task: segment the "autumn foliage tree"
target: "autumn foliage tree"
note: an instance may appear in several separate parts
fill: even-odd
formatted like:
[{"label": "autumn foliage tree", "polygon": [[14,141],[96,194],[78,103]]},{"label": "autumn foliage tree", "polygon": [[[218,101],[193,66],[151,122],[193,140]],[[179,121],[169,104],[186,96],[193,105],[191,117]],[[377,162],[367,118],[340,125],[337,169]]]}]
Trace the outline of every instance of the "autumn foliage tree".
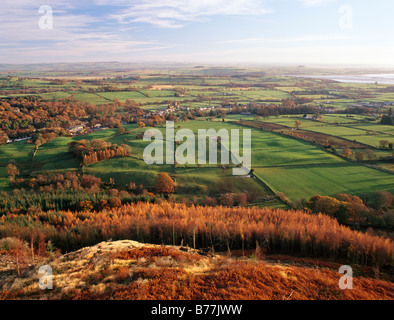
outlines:
[{"label": "autumn foliage tree", "polygon": [[241,194],[237,194],[235,197],[236,204],[239,206],[246,206],[248,202],[247,195],[244,193],[239,193]]},{"label": "autumn foliage tree", "polygon": [[[32,232],[44,234],[46,239],[54,244],[56,248],[67,251],[74,250],[110,239],[128,239],[146,243],[181,245],[199,248],[212,249],[216,251],[233,250],[255,250],[257,241],[267,254],[286,253],[312,257],[329,257],[355,264],[362,264],[387,268],[392,268],[394,249],[392,240],[361,232],[354,231],[325,214],[311,214],[301,211],[274,210],[269,208],[215,207],[188,206],[184,204],[163,201],[159,204],[141,202],[119,206],[119,200],[111,200],[107,207],[105,203],[101,211],[91,211],[89,203],[85,203],[75,211],[51,210],[47,211],[33,210],[25,214],[9,213],[0,217],[0,237],[13,237],[17,236],[26,241],[30,241]],[[102,195],[97,199],[103,199]]]},{"label": "autumn foliage tree", "polygon": [[362,152],[358,151],[355,153],[355,157],[357,161],[358,162],[359,162],[363,161],[364,157],[364,154]]},{"label": "autumn foliage tree", "polygon": [[5,145],[9,139],[9,138],[6,133],[0,130],[0,145]]},{"label": "autumn foliage tree", "polygon": [[121,135],[125,134],[126,131],[124,127],[123,126],[119,126],[118,129],[118,134]]},{"label": "autumn foliage tree", "polygon": [[313,212],[318,213],[324,213],[333,217],[335,217],[336,214],[339,210],[341,203],[341,201],[337,200],[337,199],[326,196],[322,196],[316,195],[311,198],[307,203],[307,205]]},{"label": "autumn foliage tree", "polygon": [[375,155],[375,154],[372,150],[368,149],[366,150],[366,154],[368,158],[368,160],[374,160],[376,156]]},{"label": "autumn foliage tree", "polygon": [[6,166],[6,171],[7,175],[11,178],[9,179],[14,179],[15,177],[15,176],[19,175],[19,171],[17,167],[14,164],[10,163]]},{"label": "autumn foliage tree", "polygon": [[350,158],[352,155],[352,150],[351,152],[350,148],[346,147],[343,149],[342,155],[347,158]]},{"label": "autumn foliage tree", "polygon": [[130,155],[132,151],[131,147],[125,144],[120,145],[107,143],[107,142],[101,139],[94,139],[90,141],[86,140],[77,141],[73,141],[68,144],[69,148],[69,152],[80,158],[82,161],[83,165],[87,165],[102,161],[116,157],[126,157]]},{"label": "autumn foliage tree", "polygon": [[157,193],[159,193],[168,194],[173,193],[175,184],[171,177],[166,173],[162,172],[157,175],[156,178],[155,183],[156,181],[156,189]]},{"label": "autumn foliage tree", "polygon": [[228,194],[224,194],[220,195],[220,204],[227,207],[230,207],[234,205],[234,201],[233,194],[231,193],[226,193]]},{"label": "autumn foliage tree", "polygon": [[85,175],[81,177],[81,186],[84,188],[96,191],[98,191],[102,184],[102,183],[101,179],[90,175]]},{"label": "autumn foliage tree", "polygon": [[122,203],[120,199],[117,197],[113,197],[115,198],[110,198],[108,202],[108,205],[113,208],[118,207],[120,207]]},{"label": "autumn foliage tree", "polygon": [[307,207],[315,213],[323,213],[335,218],[340,222],[345,224],[351,222],[360,222],[360,216],[370,213],[371,210],[367,207],[365,205],[362,199],[356,196],[349,195],[345,194],[338,194],[333,197],[316,195],[311,198],[307,203]]}]

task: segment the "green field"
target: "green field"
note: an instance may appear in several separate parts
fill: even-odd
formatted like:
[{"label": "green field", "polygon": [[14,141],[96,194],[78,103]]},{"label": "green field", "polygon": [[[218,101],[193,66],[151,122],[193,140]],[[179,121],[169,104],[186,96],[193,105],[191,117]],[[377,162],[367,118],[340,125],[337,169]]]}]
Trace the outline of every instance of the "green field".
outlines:
[{"label": "green field", "polygon": [[[394,144],[394,127],[391,126],[379,125],[372,123],[363,123],[361,117],[355,116],[349,121],[347,117],[327,115],[325,114],[319,122],[310,120],[305,120],[300,116],[291,116],[271,117],[267,119],[260,119],[260,121],[278,124],[291,128],[295,128],[295,121],[299,121],[301,124],[299,129],[325,134],[368,145],[374,148],[379,148],[379,144],[381,140],[386,140]],[[336,122],[340,123],[342,117],[345,124],[334,125],[333,123]],[[373,131],[377,134],[367,134],[367,131]],[[238,121],[237,117],[233,117]]]},{"label": "green field", "polygon": [[314,195],[334,195],[338,193],[344,193],[358,195],[364,192],[383,191],[394,193],[393,175],[362,166],[351,164],[336,165],[310,166],[274,168],[257,168],[255,174],[260,178],[267,182],[275,191],[285,193],[288,198],[293,201],[300,199],[308,199]]},{"label": "green field", "polygon": [[344,137],[363,136],[367,133],[363,130],[355,128],[342,126],[312,126],[308,128],[308,130],[317,132],[329,135]]},{"label": "green field", "polygon": [[319,147],[303,141],[294,139],[274,133],[253,130],[252,139],[252,167],[269,166],[277,166],[292,165],[311,164],[334,163],[342,163],[343,160],[335,156],[324,151]]},{"label": "green field", "polygon": [[93,164],[85,167],[84,173],[93,175],[101,178],[104,182],[109,182],[110,178],[114,179],[116,184],[125,187],[131,182],[133,182],[137,185],[143,184],[144,187],[151,188],[155,186],[155,178],[158,173],[163,172],[171,173],[174,170],[169,166],[151,166],[146,164],[142,161],[129,158],[115,158]]},{"label": "green field", "polygon": [[3,190],[7,190],[9,187],[9,179],[7,178],[6,171],[5,167],[0,167],[0,191]]},{"label": "green field", "polygon": [[[182,106],[194,108],[223,105],[229,103],[235,106],[264,103],[281,105],[283,99],[300,98],[314,99],[308,105],[345,108],[362,100],[373,102],[394,101],[394,93],[383,92],[390,85],[361,84],[326,82],[317,79],[286,77],[283,69],[235,68],[174,68],[155,70],[134,70],[122,79],[122,72],[100,71],[99,76],[88,79],[91,73],[70,71],[69,81],[59,82],[43,79],[18,78],[21,72],[12,77],[5,75],[0,78],[0,90],[4,97],[37,95],[50,100],[73,98],[82,102],[100,105],[112,103],[116,99],[122,102],[133,100],[141,105],[141,109],[151,111],[165,109],[176,101]],[[176,171],[177,199],[215,195],[226,192],[238,192],[256,193],[256,199],[272,194],[269,187],[276,192],[284,192],[292,201],[302,198],[308,198],[314,194],[331,195],[340,192],[356,194],[378,190],[394,192],[392,174],[370,168],[364,164],[346,161],[314,144],[276,133],[252,129],[252,168],[262,181],[231,176],[231,165],[224,170],[217,165],[205,165],[200,168],[195,165],[179,166]],[[84,174],[93,174],[107,182],[113,177],[117,186],[124,187],[131,181],[149,188],[154,188],[156,174],[163,171],[174,176],[174,168],[170,164],[148,166],[142,160],[144,150],[149,143],[135,137],[152,128],[139,128],[134,124],[123,126],[132,132],[118,136],[117,129],[99,130],[90,134],[70,138],[62,137],[54,139],[40,146],[32,162],[30,162],[35,145],[24,142],[8,144],[0,147],[0,190],[9,190],[9,181],[5,173],[5,166],[11,158],[18,162],[22,178],[41,173],[53,173],[81,170],[80,161],[68,152],[68,142],[73,141],[101,139],[113,144],[126,144],[132,148],[132,157],[111,159],[84,167]],[[359,142],[372,149],[377,157],[390,157],[391,150],[378,150],[380,140],[394,141],[394,126],[379,125],[379,115],[368,114],[358,115],[324,113],[318,121],[304,119],[303,114],[272,117],[262,117],[251,114],[230,114],[231,109],[227,109],[226,121],[245,120],[256,120],[278,124],[293,129],[296,120],[302,124],[299,129]],[[221,121],[220,116],[215,116],[214,121],[206,121],[212,114],[207,113],[200,121],[176,122],[175,129],[190,129],[196,134],[199,129],[242,129],[249,128]],[[377,165],[392,171],[391,164],[378,160]],[[37,72],[41,76],[58,76],[58,72]],[[315,94],[323,88],[331,94]],[[155,127],[162,131],[165,140],[165,127]],[[36,92],[25,94],[26,87]],[[387,115],[388,108],[378,111]],[[124,112],[124,104],[116,112]],[[363,149],[352,149],[353,154],[359,150],[365,153]],[[271,206],[284,206],[279,202]],[[175,116],[181,116],[182,112],[177,111]],[[198,147],[196,142],[195,147],[196,159]],[[314,74],[324,74],[316,69]],[[182,92],[182,96],[177,96],[177,92]],[[136,81],[133,75],[139,76]]]},{"label": "green field", "polygon": [[371,146],[375,148],[379,148],[380,141],[385,140],[385,141],[389,141],[389,143],[394,143],[394,138],[393,136],[383,135],[364,135],[360,136],[343,136],[343,138],[345,138],[349,140],[358,142]]},{"label": "green field", "polygon": [[7,164],[9,160],[14,159],[12,160],[19,161],[26,161],[30,159],[35,146],[32,144],[27,144],[26,141],[20,141],[22,142],[17,142],[8,144],[0,147],[0,164]]},{"label": "green field", "polygon": [[386,125],[368,124],[364,124],[360,125],[358,124],[356,125],[352,125],[352,127],[360,129],[374,131],[374,132],[390,134],[392,136],[394,136],[394,128],[391,126]]},{"label": "green field", "polygon": [[333,123],[337,122],[339,124],[344,124],[348,123],[351,124],[365,120],[366,117],[364,116],[352,115],[333,115],[329,114],[327,115],[323,115],[321,119],[322,122],[329,123]]},{"label": "green field", "polygon": [[[357,164],[348,162],[310,143],[274,133],[252,129],[252,163],[256,176],[263,180],[263,184],[252,179],[231,176],[231,168],[224,170],[209,164],[198,169],[195,165],[178,167],[176,175],[179,196],[191,197],[196,194],[200,196],[211,195],[227,192],[254,192],[258,198],[271,193],[264,182],[276,192],[283,192],[293,201],[302,198],[307,198],[315,194],[330,195],[341,192],[355,194],[377,190],[393,191],[394,187],[392,175]],[[145,147],[150,143],[135,139],[136,134],[141,134],[150,128],[138,128],[134,125],[127,125],[125,130],[132,130],[131,134],[118,135],[116,129],[100,130],[88,135],[70,138],[60,137],[40,146],[33,162],[36,172],[63,172],[80,169],[79,160],[67,152],[67,145],[71,140],[94,139],[103,139],[114,144],[126,143],[133,148],[133,158],[116,158],[86,166],[83,173],[95,175],[108,182],[111,177],[118,186],[126,186],[130,182],[143,185],[148,188],[154,188],[156,174],[160,172],[175,173],[172,165],[148,165],[141,161]],[[29,161],[29,155],[33,149],[33,145],[22,142],[0,147],[0,159],[5,163],[12,157],[19,162]],[[197,133],[199,129],[227,129],[229,133],[231,129],[249,129],[238,125],[216,121],[191,121],[175,123],[176,131],[187,128]],[[9,187],[4,168],[0,173],[0,189]],[[326,132],[338,133],[341,127],[326,127]],[[165,127],[160,128],[165,139]],[[284,122],[293,120],[283,118]],[[197,142],[195,148],[197,156]]]},{"label": "green field", "polygon": [[271,191],[266,186],[251,178],[234,176],[233,177],[231,169],[224,170],[216,168],[206,168],[181,168],[177,169],[176,180],[178,186],[178,191],[182,194],[191,197],[194,195],[204,195],[217,196],[218,194],[229,193],[253,193],[257,199],[267,195],[272,195]]}]

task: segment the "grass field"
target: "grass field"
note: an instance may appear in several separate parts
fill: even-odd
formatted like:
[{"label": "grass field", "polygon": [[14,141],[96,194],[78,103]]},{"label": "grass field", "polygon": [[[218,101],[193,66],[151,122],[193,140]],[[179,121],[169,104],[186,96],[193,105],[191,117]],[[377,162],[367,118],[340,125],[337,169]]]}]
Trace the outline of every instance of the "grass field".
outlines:
[{"label": "grass field", "polygon": [[[256,175],[276,192],[283,192],[292,200],[309,197],[317,193],[327,195],[343,192],[354,194],[377,190],[393,190],[394,186],[391,174],[382,172],[357,164],[348,162],[309,143],[278,134],[252,129],[252,166],[255,170]],[[126,143],[133,148],[133,158],[116,158],[85,166],[84,172],[101,178],[108,183],[112,177],[117,185],[126,186],[130,182],[143,185],[148,188],[154,187],[156,174],[163,171],[173,175],[174,169],[172,165],[147,165],[142,160],[144,149],[149,143],[142,140],[136,140],[135,136],[144,132],[150,128],[138,128],[134,125],[125,125],[126,130],[131,130],[130,134],[118,135],[116,129],[100,130],[88,135],[69,138],[63,137],[57,138],[41,146],[38,150],[33,162],[36,172],[63,172],[80,169],[80,161],[67,152],[67,144],[71,141],[98,139],[103,139],[114,144]],[[233,177],[230,168],[226,170],[210,165],[199,168],[195,165],[178,167],[176,177],[178,187],[179,197],[188,197],[218,194],[228,192],[255,192],[257,198],[270,194],[269,189],[261,183],[252,179]],[[0,147],[0,159],[4,164],[12,157],[21,162],[29,160],[29,156],[34,146],[21,142]],[[229,131],[233,129],[248,129],[244,127],[219,121],[191,121],[175,123],[175,131],[187,128],[197,133],[199,129],[225,129]],[[4,168],[0,173],[0,189],[9,187]],[[339,127],[335,126],[327,130],[333,134],[338,134]],[[283,118],[283,124],[294,119]],[[165,139],[165,127],[160,128]],[[242,151],[242,133],[240,147]],[[197,156],[198,143],[195,147]],[[356,128],[348,130],[362,130]]]},{"label": "grass field", "polygon": [[360,125],[358,124],[356,125],[352,125],[352,127],[364,130],[368,130],[380,133],[386,133],[391,135],[394,136],[394,128],[391,126],[387,125],[369,124],[364,124]]},{"label": "grass field", "polygon": [[340,126],[323,126],[319,125],[321,126],[312,126],[308,128],[308,130],[318,132],[325,134],[342,137],[343,137],[363,136],[367,133],[363,130],[359,129],[350,127]]},{"label": "grass field", "polygon": [[[386,140],[394,143],[394,127],[390,126],[379,125],[374,123],[360,123],[362,117],[354,116],[348,119],[345,115],[344,117],[335,115],[325,115],[320,122],[305,120],[300,116],[293,116],[271,117],[267,119],[260,119],[260,121],[273,123],[293,128],[295,125],[295,121],[299,121],[301,124],[300,129],[324,134],[362,143],[377,149],[381,140]],[[345,124],[333,125],[334,121],[340,123],[342,117]],[[378,134],[367,134],[367,130],[376,132]]]},{"label": "grass field", "polygon": [[66,99],[71,97],[71,93],[69,92],[63,92],[59,91],[61,92],[53,92],[40,94],[40,96],[44,99],[50,100],[55,99]]},{"label": "grass field", "polygon": [[298,115],[296,116],[287,116],[275,117],[271,117],[267,119],[262,118],[260,121],[273,123],[285,126],[292,128],[295,127],[295,122],[298,121],[301,123],[300,129],[308,129],[312,127],[325,125],[324,124],[316,123],[318,122],[303,119],[302,115]]},{"label": "grass field", "polygon": [[217,168],[206,168],[181,168],[177,169],[176,180],[178,187],[178,191],[183,195],[191,197],[194,195],[205,195],[216,196],[223,193],[253,193],[257,199],[267,195],[272,195],[272,192],[268,188],[257,181],[250,178],[233,176],[232,173],[232,169],[224,170]]},{"label": "grass field", "polygon": [[356,136],[343,136],[343,138],[345,138],[349,140],[354,140],[361,143],[371,146],[375,148],[379,148],[380,141],[385,140],[385,141],[389,141],[389,143],[394,143],[394,136],[382,135],[361,135]]},{"label": "grass field", "polygon": [[334,123],[336,122],[340,124],[348,123],[351,124],[355,122],[359,122],[365,120],[365,116],[351,115],[333,115],[327,114],[329,115],[323,115],[321,119],[322,122],[330,123]]},{"label": "grass field", "polygon": [[3,190],[7,190],[9,187],[9,179],[7,178],[6,171],[5,167],[0,167],[0,191]]},{"label": "grass field", "polygon": [[306,164],[335,163],[342,163],[343,160],[335,156],[324,151],[319,147],[303,141],[294,139],[274,133],[253,130],[252,139],[252,167],[269,166],[297,165]]},{"label": "grass field", "polygon": [[253,115],[247,115],[231,114],[227,114],[226,116],[226,120],[237,121],[242,119],[243,120],[254,120],[255,118],[255,116]]},{"label": "grass field", "polygon": [[32,162],[41,166],[40,172],[47,172],[52,173],[78,170],[80,167],[80,161],[68,152],[68,144],[73,139],[64,137],[59,137],[48,142],[41,146],[38,150]]},{"label": "grass field", "polygon": [[153,188],[155,185],[155,178],[158,173],[162,172],[173,173],[173,167],[169,166],[151,166],[146,164],[142,161],[129,158],[115,158],[93,164],[85,167],[84,173],[93,175],[102,179],[104,181],[108,183],[111,177],[117,185],[126,186],[131,182],[133,182],[137,185],[143,184],[146,188]]},{"label": "grass field", "polygon": [[255,174],[275,190],[285,193],[288,198],[293,201],[300,199],[308,199],[314,195],[334,195],[338,193],[344,193],[357,195],[364,192],[383,191],[394,192],[393,175],[362,166],[351,164],[337,164],[335,165],[313,166],[273,168],[260,168],[256,169]]},{"label": "grass field", "polygon": [[7,164],[9,160],[14,159],[12,160],[19,161],[26,161],[30,159],[33,151],[34,149],[34,145],[32,144],[27,144],[26,141],[20,141],[22,142],[17,142],[5,145],[0,147],[0,164]]}]

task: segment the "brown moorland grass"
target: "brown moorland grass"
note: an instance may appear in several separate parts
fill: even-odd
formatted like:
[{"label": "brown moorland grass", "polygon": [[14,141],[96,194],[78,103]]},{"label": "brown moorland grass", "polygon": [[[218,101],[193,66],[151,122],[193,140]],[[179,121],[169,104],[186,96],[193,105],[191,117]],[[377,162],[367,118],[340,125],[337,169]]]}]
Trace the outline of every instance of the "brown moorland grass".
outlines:
[{"label": "brown moorland grass", "polygon": [[115,299],[133,300],[137,299],[156,300],[276,300],[285,300],[289,299],[296,300],[359,300],[394,299],[394,287],[392,283],[369,279],[361,278],[354,279],[354,289],[343,291],[338,286],[338,273],[324,270],[293,267],[270,266],[263,263],[233,262],[227,267],[212,271],[208,274],[198,275],[188,277],[184,272],[165,269],[147,274],[140,275],[149,281],[142,283],[134,283],[124,288],[116,289],[114,295]]},{"label": "brown moorland grass", "polygon": [[161,246],[160,248],[156,247],[144,247],[136,249],[117,252],[112,255],[112,259],[129,260],[137,260],[143,258],[151,259],[155,261],[159,258],[169,256],[176,260],[181,260],[185,259],[193,261],[199,260],[200,256],[196,254],[193,255],[189,253],[184,252],[165,246]]},{"label": "brown moorland grass", "polygon": [[[196,259],[197,252],[193,250],[183,251],[181,247],[172,247],[157,246],[129,241],[104,242],[92,247],[88,247],[51,260],[47,262],[54,270],[53,289],[44,292],[38,288],[37,270],[41,264],[37,264],[32,271],[27,271],[24,275],[10,277],[0,290],[0,299],[9,300],[17,299],[116,300],[371,300],[394,300],[394,284],[391,282],[356,276],[353,278],[353,290],[340,290],[338,283],[341,275],[333,264],[333,270],[321,267],[322,261],[315,265],[305,264],[299,259],[295,265],[291,263],[292,257],[281,256],[282,259],[287,259],[289,263],[271,263],[267,260],[230,258],[216,255],[202,256]],[[163,265],[163,260],[171,263]],[[114,259],[114,257],[126,259]]]}]

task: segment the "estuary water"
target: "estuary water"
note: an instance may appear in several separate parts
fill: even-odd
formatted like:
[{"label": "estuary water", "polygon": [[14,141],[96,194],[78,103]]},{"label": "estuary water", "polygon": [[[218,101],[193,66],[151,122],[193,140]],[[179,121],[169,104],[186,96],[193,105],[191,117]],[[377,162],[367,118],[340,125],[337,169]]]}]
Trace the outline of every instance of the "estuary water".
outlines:
[{"label": "estuary water", "polygon": [[305,75],[301,75],[295,75],[291,77],[306,78],[325,79],[332,80],[344,83],[373,83],[377,82],[383,84],[394,84],[394,74],[367,74],[365,75],[329,75],[325,76]]}]

